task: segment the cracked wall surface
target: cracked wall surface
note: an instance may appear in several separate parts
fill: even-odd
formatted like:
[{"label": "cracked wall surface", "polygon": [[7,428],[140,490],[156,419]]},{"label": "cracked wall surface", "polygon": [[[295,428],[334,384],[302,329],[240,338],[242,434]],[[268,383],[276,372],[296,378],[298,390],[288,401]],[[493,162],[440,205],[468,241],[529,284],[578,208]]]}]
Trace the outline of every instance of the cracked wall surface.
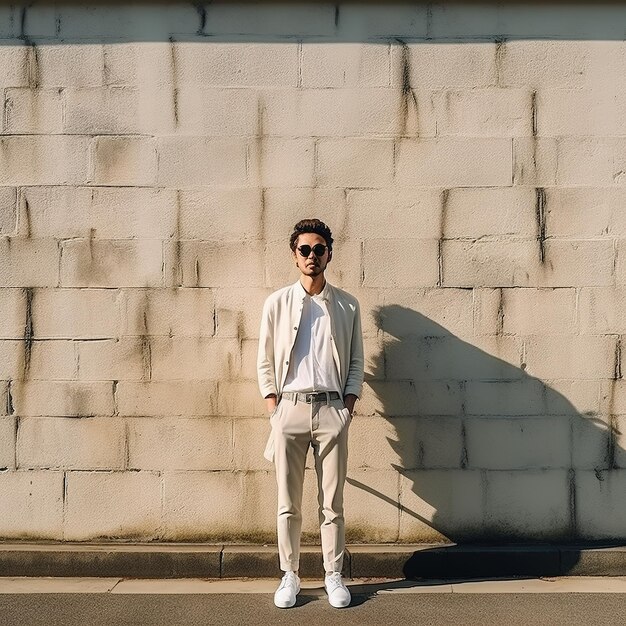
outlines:
[{"label": "cracked wall surface", "polygon": [[[297,279],[287,242],[296,220],[317,215],[332,227],[336,242],[328,279],[360,298],[366,351],[366,383],[350,432],[350,458],[345,500],[348,541],[376,542],[605,540],[626,538],[626,387],[621,368],[626,322],[626,9],[618,4],[399,3],[263,3],[73,4],[38,2],[0,6],[0,538],[71,540],[275,541],[275,477],[262,455],[270,428],[257,387],[255,363],[261,307],[268,293]],[[306,464],[304,538],[318,541],[316,484],[311,456]]]}]

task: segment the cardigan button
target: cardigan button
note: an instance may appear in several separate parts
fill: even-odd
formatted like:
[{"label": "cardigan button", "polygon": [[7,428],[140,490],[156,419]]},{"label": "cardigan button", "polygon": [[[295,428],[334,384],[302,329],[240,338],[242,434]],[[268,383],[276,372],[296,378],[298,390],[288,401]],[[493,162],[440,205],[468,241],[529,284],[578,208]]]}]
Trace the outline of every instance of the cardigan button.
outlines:
[{"label": "cardigan button", "polygon": [[292,328],[297,331],[298,329],[297,325],[296,327]]}]

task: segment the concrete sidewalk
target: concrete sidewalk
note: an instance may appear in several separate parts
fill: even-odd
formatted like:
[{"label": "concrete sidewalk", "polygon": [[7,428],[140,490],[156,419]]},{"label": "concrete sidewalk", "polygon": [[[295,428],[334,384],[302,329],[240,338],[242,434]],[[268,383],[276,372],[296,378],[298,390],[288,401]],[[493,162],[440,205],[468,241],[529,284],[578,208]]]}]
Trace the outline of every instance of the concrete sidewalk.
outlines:
[{"label": "concrete sidewalk", "polygon": [[[280,579],[243,579],[229,580],[183,579],[137,579],[58,577],[0,577],[0,594],[66,593],[161,594],[273,594]],[[626,594],[626,577],[575,577],[501,579],[492,579],[477,581],[456,581],[434,580],[414,581],[391,579],[358,578],[345,580],[353,595],[402,594],[447,594],[451,593],[474,594],[500,594],[594,593]],[[326,597],[322,579],[302,581],[300,594],[310,597]]]},{"label": "concrete sidewalk", "polygon": [[3,626],[109,626],[113,624],[126,624],[130,626],[171,626],[178,623],[187,626],[222,626],[227,623],[242,626],[340,623],[344,626],[366,626],[419,624],[423,626],[443,626],[459,624],[466,626],[568,626],[575,624],[607,626],[624,623],[624,600],[626,596],[626,578],[588,577],[468,581],[423,581],[355,579],[347,582],[352,592],[352,604],[339,612],[329,605],[320,580],[304,582],[293,609],[286,610],[275,608],[272,597],[279,580],[206,580],[194,579],[160,580],[80,578],[0,578],[0,611]]},{"label": "concrete sidewalk", "polygon": [[[238,545],[193,543],[80,543],[0,542],[0,577],[76,577],[160,579],[173,578],[227,579],[242,578],[275,578],[280,575],[276,545]],[[570,545],[509,545],[505,546],[463,545],[352,544],[348,546],[343,573],[347,578],[424,579],[467,579],[522,576],[529,577],[583,576],[626,576],[626,546],[604,544]],[[300,574],[303,579],[319,579],[323,573],[320,546],[302,546]]]}]

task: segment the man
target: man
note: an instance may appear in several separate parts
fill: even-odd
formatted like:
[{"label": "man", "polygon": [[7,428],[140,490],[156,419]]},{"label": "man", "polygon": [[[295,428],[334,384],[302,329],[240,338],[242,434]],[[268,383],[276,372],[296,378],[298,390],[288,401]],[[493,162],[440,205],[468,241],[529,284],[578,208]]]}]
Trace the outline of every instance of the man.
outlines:
[{"label": "man", "polygon": [[307,219],[297,223],[290,238],[291,257],[302,275],[296,283],[272,293],[265,301],[261,324],[257,366],[260,391],[267,403],[272,429],[265,453],[266,458],[275,463],[278,492],[277,530],[280,567],[285,573],[274,597],[275,605],[282,608],[294,606],[301,582],[298,575],[302,518],[301,509],[305,462],[309,444],[313,448],[318,485],[320,533],[325,571],[325,585],[330,604],[337,608],[348,606],[352,597],[341,576],[345,545],[343,490],[347,471],[348,431],[355,403],[361,393],[364,366],[360,311],[357,299],[327,282],[324,273],[332,257],[333,240],[330,229],[318,219]]}]

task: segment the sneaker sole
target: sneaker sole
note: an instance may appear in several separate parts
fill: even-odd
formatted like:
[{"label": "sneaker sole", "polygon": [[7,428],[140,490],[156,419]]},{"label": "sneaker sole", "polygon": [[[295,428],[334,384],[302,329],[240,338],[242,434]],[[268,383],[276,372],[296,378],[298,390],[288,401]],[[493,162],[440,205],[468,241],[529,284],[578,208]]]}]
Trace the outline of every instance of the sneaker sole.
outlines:
[{"label": "sneaker sole", "polygon": [[349,606],[350,605],[350,601],[346,604],[334,604],[329,600],[329,604],[334,608],[345,608]]},{"label": "sneaker sole", "polygon": [[293,607],[296,603],[295,599],[294,602],[290,604],[280,604],[275,601],[274,603],[277,608],[289,608]]}]

